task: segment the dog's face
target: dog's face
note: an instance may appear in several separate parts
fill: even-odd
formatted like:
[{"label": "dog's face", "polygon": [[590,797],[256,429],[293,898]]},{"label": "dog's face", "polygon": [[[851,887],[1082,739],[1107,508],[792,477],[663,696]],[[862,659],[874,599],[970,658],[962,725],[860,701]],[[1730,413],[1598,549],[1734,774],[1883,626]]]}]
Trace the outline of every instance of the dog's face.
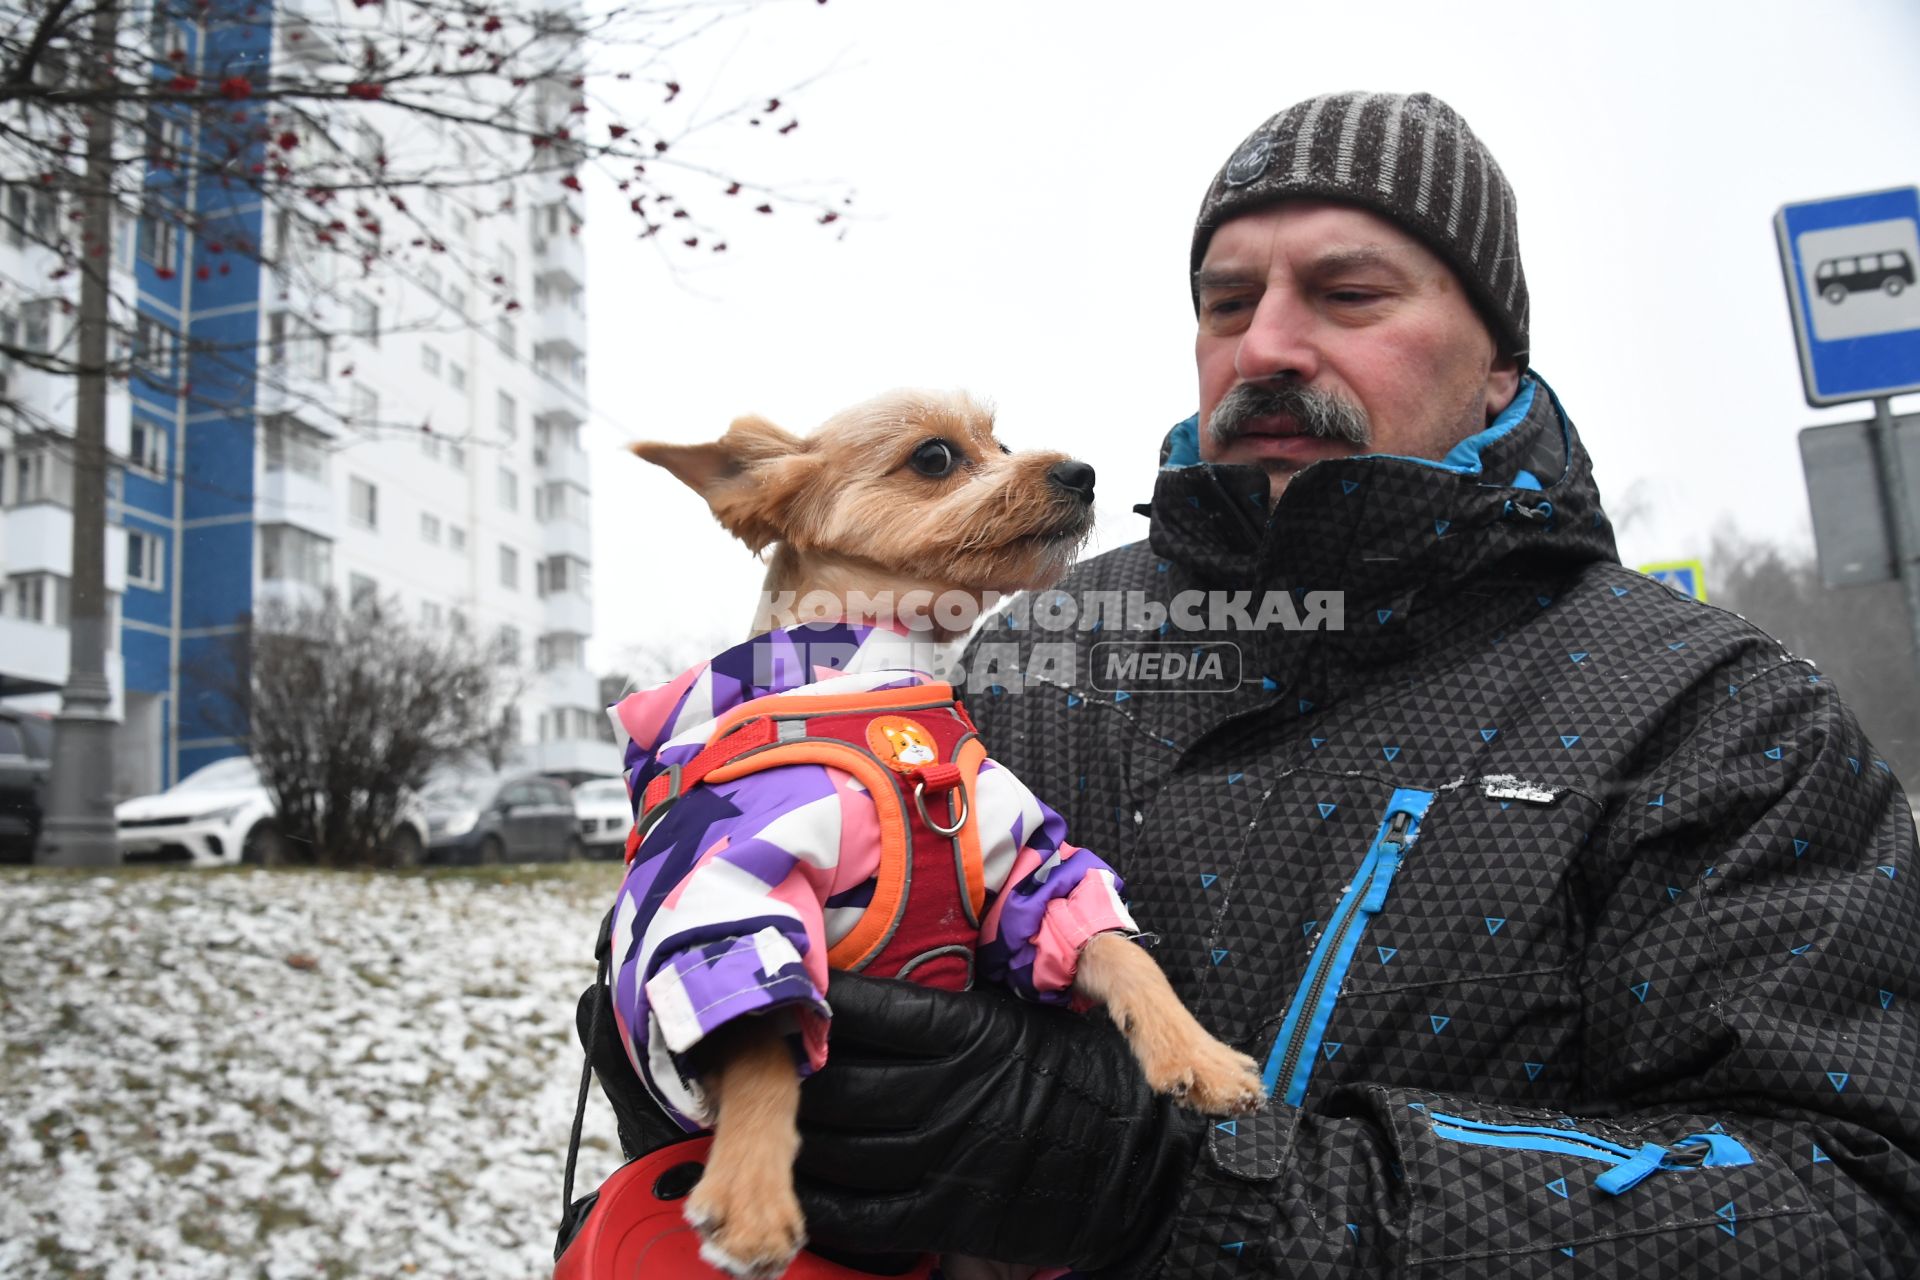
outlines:
[{"label": "dog's face", "polygon": [[962,394],[896,392],[843,411],[806,438],[796,437],[757,417],[738,418],[719,441],[703,445],[635,444],[633,453],[670,471],[702,495],[722,524],[756,551],[780,542],[802,554],[864,561],[898,578],[979,592],[1038,588],[1059,579],[1092,527],[1093,470],[1057,451],[1009,452],[994,438],[992,413]]}]

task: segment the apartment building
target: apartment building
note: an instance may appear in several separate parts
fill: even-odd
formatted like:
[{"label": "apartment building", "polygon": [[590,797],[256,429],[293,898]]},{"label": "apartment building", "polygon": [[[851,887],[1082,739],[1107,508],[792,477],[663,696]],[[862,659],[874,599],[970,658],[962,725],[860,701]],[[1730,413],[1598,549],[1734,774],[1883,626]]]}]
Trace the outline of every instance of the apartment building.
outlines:
[{"label": "apartment building", "polygon": [[[243,749],[217,687],[220,666],[245,618],[269,604],[377,594],[427,630],[449,628],[498,642],[519,694],[507,708],[525,768],[574,778],[618,772],[618,751],[602,737],[598,682],[584,662],[592,624],[591,466],[580,442],[586,407],[584,260],[579,199],[546,173],[522,179],[511,204],[452,185],[419,196],[449,245],[444,259],[411,258],[363,272],[357,259],[315,242],[312,224],[192,173],[151,167],[146,191],[154,209],[188,210],[186,221],[154,214],[120,230],[115,251],[116,294],[134,300],[126,327],[134,360],[153,375],[116,390],[110,409],[109,589],[114,593],[116,650],[108,659],[120,728],[116,788],[126,795],[151,790]],[[70,570],[72,382],[14,369],[8,392],[20,409],[0,434],[0,697],[53,709],[66,674],[65,583]],[[316,56],[311,30],[285,2],[245,23],[174,20],[165,37],[189,62],[225,68]],[[453,171],[485,141],[444,123],[360,117],[333,131],[347,146],[428,148]],[[70,337],[59,293],[0,313],[0,322],[51,350]],[[45,280],[31,237],[0,232],[0,279]],[[199,122],[185,115],[167,125],[188,148]],[[562,109],[558,85],[534,96],[539,110]],[[223,245],[260,245],[254,254],[223,251]]]}]

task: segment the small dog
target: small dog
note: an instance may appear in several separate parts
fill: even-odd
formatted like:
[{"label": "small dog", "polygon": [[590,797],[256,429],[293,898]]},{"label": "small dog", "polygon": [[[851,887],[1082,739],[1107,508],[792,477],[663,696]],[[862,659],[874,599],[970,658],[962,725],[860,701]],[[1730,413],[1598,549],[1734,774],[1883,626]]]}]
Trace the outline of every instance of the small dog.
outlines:
[{"label": "small dog", "polygon": [[[778,627],[773,601],[821,592],[837,601],[960,592],[977,607],[992,593],[1041,588],[1059,580],[1092,527],[1093,469],[1058,452],[1011,452],[994,439],[992,413],[962,395],[897,392],[843,412],[803,439],[756,417],[740,418],[718,442],[695,445],[636,443],[633,453],[670,471],[702,496],[721,523],[757,553],[772,549],[755,635]],[[805,1242],[804,1220],[792,1186],[799,1080],[791,1038],[772,1017],[737,1017],[702,1037],[688,1053],[715,1130],[709,1163],[684,1212],[704,1239],[703,1257],[733,1275],[760,1280],[781,1274]],[[1265,1095],[1253,1060],[1210,1037],[1178,1000],[1156,963],[1123,930],[1132,927],[1098,858],[1061,841],[1051,860],[1080,855],[1106,878],[1117,931],[1097,932],[1078,950],[1070,992],[1078,1002],[1103,1005],[1128,1041],[1150,1086],[1209,1114],[1236,1114],[1258,1109]],[[875,723],[875,747],[891,746],[896,770],[925,765],[939,753],[923,726]],[[1030,1275],[1032,1270],[950,1258],[948,1275]],[[995,786],[1020,785],[999,769]]]}]

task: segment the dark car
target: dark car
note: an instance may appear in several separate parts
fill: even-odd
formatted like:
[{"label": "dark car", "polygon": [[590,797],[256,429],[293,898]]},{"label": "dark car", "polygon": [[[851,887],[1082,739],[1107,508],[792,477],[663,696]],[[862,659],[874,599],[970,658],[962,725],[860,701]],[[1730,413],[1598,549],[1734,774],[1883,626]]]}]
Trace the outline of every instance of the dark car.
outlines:
[{"label": "dark car", "polygon": [[1816,265],[1815,285],[1830,304],[1842,304],[1850,293],[1880,290],[1890,296],[1896,296],[1916,283],[1916,268],[1904,250],[1888,251],[1824,260]]},{"label": "dark car", "polygon": [[31,861],[43,820],[51,745],[51,724],[40,716],[0,708],[0,860]]},{"label": "dark car", "polygon": [[420,799],[427,821],[427,860],[434,862],[478,864],[579,857],[582,851],[575,812],[567,784],[528,773],[524,775],[470,775],[443,778],[429,784]]}]

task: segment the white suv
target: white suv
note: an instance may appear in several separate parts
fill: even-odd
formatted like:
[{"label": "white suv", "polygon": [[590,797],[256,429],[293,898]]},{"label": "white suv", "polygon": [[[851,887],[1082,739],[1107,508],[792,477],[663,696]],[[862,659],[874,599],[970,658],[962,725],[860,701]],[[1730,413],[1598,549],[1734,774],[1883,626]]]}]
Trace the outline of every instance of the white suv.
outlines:
[{"label": "white suv", "polygon": [[[121,802],[115,809],[119,849],[125,862],[185,862],[193,865],[214,866],[275,861],[277,833],[273,798],[249,756],[234,756],[203,766],[164,792]],[[425,824],[412,812],[406,813],[394,835],[394,863],[404,866],[418,864],[425,841]]]}]

